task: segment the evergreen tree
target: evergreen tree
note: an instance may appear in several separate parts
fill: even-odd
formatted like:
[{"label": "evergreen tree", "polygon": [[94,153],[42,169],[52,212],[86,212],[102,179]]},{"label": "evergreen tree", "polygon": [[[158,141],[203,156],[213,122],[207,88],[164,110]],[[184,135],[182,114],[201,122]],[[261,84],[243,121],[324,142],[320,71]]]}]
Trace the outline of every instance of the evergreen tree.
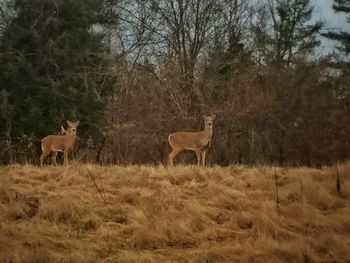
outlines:
[{"label": "evergreen tree", "polygon": [[[350,55],[350,33],[342,31],[343,32],[329,32],[325,34],[323,34],[324,36],[334,40],[336,40],[340,42],[342,46],[338,47],[339,50],[343,51],[346,55]],[[350,23],[350,0],[334,0],[333,9],[337,12],[342,12],[346,14],[347,16],[347,22]]]},{"label": "evergreen tree", "polygon": [[88,131],[92,126],[84,126],[84,125],[97,122],[101,117],[104,107],[103,97],[107,94],[113,80],[103,74],[106,66],[105,55],[107,48],[103,41],[104,36],[102,28],[107,23],[115,23],[115,16],[106,15],[106,6],[111,1],[91,0],[16,0],[14,7],[17,15],[6,27],[0,40],[0,82],[1,110],[6,112],[1,112],[0,134],[11,127],[11,136],[16,137],[26,134],[33,134],[39,137],[55,132],[66,119],[81,120],[83,130]]},{"label": "evergreen tree", "polygon": [[[260,19],[253,28],[253,32],[255,35],[255,41],[259,41],[255,45],[259,50],[264,49],[263,53],[265,62],[279,65],[284,64],[288,66],[296,57],[306,55],[314,50],[314,49],[319,43],[317,36],[322,26],[322,22],[311,23],[313,8],[310,4],[310,0],[267,0],[268,4],[260,10],[264,15],[263,24]],[[266,22],[266,16],[270,17],[271,23]]]}]

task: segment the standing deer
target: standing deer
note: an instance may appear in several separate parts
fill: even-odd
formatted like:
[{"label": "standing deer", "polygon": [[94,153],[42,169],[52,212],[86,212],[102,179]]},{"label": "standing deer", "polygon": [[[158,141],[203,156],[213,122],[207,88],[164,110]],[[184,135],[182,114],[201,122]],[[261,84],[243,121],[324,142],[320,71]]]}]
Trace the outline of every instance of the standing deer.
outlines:
[{"label": "standing deer", "polygon": [[168,140],[172,150],[168,157],[168,164],[173,165],[173,160],[177,154],[184,150],[191,150],[196,152],[198,164],[199,166],[202,160],[202,165],[205,166],[205,162],[206,150],[210,147],[213,134],[213,121],[216,116],[215,114],[210,116],[202,115],[205,123],[205,127],[203,131],[197,132],[176,132],[169,135]]},{"label": "standing deer", "polygon": [[68,127],[67,131],[66,132],[62,126],[61,129],[62,127],[64,131],[64,135],[49,135],[42,139],[41,142],[42,153],[40,157],[40,166],[43,166],[43,162],[46,156],[51,152],[53,152],[52,160],[53,160],[54,165],[57,165],[56,161],[57,153],[59,152],[63,152],[64,156],[64,164],[68,166],[68,155],[69,151],[73,148],[76,138],[76,134],[78,125],[79,125],[79,121],[75,122],[73,122],[67,121]]}]

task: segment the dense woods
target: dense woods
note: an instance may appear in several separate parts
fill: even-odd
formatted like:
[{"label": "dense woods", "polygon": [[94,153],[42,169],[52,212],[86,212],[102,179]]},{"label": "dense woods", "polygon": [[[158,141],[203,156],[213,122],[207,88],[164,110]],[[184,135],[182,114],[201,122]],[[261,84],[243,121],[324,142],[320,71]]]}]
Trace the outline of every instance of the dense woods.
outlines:
[{"label": "dense woods", "polygon": [[[213,141],[207,156],[208,162],[223,165],[235,163],[277,163],[281,165],[302,165],[319,166],[350,158],[350,37],[349,32],[330,31],[324,23],[313,19],[313,8],[309,0],[265,0],[256,2],[247,0],[133,0],[2,0],[0,4],[0,163],[38,163],[40,151],[40,139],[49,134],[59,134],[61,125],[66,126],[66,120],[80,120],[77,143],[74,154],[76,159],[85,162],[128,164],[164,163],[170,149],[167,139],[171,132],[203,129],[202,114],[216,113]],[[333,40],[338,47],[332,54],[321,56],[315,54],[323,36]],[[337,15],[345,13],[349,22],[350,1],[334,0],[333,8]],[[177,160],[195,163],[194,153],[184,153]]]}]

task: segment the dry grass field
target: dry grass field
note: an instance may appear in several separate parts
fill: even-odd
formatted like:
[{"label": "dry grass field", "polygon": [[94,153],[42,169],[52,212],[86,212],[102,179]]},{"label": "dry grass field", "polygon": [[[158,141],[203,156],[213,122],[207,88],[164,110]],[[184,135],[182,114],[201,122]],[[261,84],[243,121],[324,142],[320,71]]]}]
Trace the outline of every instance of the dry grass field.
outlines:
[{"label": "dry grass field", "polygon": [[177,166],[172,168],[145,166],[99,166],[74,164],[68,167],[57,167],[47,166],[43,168],[19,165],[0,167],[0,262],[143,262],[350,262],[350,162],[339,166],[341,181],[341,194],[336,193],[336,167],[325,167],[321,169],[299,168],[277,168],[280,210],[278,215],[276,207],[276,188],[274,178],[274,169],[266,166],[256,167],[233,166],[229,167],[215,167]]}]

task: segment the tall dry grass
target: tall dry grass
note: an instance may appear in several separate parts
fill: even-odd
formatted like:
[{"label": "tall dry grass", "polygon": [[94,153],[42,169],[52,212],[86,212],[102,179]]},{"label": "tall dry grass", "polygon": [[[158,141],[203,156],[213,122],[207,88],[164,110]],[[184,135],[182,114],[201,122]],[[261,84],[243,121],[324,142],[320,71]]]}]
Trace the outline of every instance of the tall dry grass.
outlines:
[{"label": "tall dry grass", "polygon": [[280,214],[276,212],[274,171],[273,167],[246,167],[240,166],[203,168],[194,166],[178,166],[173,168],[138,166],[99,166],[74,164],[68,167],[46,167],[42,169],[31,166],[12,166],[0,167],[0,262],[196,262],[350,262],[350,163],[339,166],[342,193],[336,191],[336,167],[325,167],[321,169],[297,168],[277,168]]}]

